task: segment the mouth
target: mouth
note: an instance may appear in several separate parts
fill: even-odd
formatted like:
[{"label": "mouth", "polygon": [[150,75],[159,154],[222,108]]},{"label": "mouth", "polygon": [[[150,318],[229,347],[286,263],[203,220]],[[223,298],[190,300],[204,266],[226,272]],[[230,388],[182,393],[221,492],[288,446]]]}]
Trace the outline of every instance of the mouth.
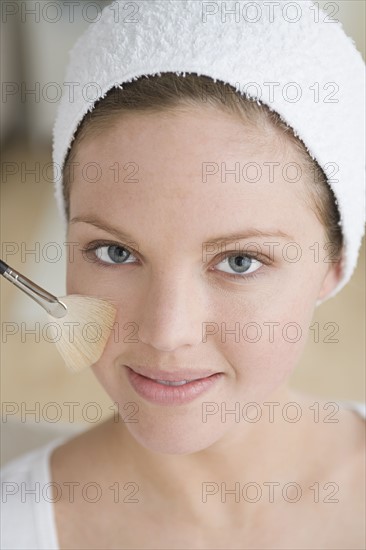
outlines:
[{"label": "mouth", "polygon": [[163,405],[178,405],[191,401],[214,386],[225,374],[221,372],[203,371],[193,373],[186,370],[173,372],[161,371],[154,369],[154,375],[150,369],[139,367],[131,367],[124,365],[127,371],[127,377],[133,389],[142,397],[148,401]]},{"label": "mouth", "polygon": [[141,376],[162,384],[176,386],[187,384],[187,383],[202,379],[218,374],[218,372],[206,369],[197,370],[177,369],[174,371],[166,371],[156,368],[137,366],[131,366],[125,365],[125,366]]}]

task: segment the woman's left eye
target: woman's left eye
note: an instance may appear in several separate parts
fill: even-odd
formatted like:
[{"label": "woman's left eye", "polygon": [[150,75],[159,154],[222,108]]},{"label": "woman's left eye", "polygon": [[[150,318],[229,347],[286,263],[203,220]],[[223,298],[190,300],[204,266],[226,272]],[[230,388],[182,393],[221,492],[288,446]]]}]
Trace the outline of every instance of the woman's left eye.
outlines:
[{"label": "woman's left eye", "polygon": [[262,262],[251,256],[239,254],[227,256],[224,260],[215,265],[224,264],[226,268],[218,271],[223,271],[231,275],[236,278],[240,278],[244,279],[246,275],[247,276],[256,276],[251,274],[256,271],[263,265]]},{"label": "woman's left eye", "polygon": [[132,256],[130,252],[124,247],[117,245],[111,245],[97,246],[92,249],[94,251],[95,255],[101,262],[109,264],[120,264],[131,263],[126,261]]}]

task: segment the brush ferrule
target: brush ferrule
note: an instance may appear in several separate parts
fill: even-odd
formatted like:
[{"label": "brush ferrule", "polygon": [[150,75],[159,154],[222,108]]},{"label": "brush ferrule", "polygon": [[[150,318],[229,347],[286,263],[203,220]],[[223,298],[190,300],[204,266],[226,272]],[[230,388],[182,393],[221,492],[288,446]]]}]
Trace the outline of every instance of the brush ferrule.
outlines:
[{"label": "brush ferrule", "polygon": [[3,273],[4,277],[11,282],[35,301],[52,316],[56,318],[61,318],[65,316],[67,312],[67,307],[56,297],[34,283],[24,276],[9,267]]}]

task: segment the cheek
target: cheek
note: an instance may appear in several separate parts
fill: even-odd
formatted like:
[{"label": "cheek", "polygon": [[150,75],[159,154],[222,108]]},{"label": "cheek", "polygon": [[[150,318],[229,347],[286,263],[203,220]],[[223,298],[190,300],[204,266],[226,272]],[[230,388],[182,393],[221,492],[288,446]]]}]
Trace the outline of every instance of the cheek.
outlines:
[{"label": "cheek", "polygon": [[247,294],[241,300],[229,301],[215,312],[216,319],[221,320],[214,325],[216,332],[213,336],[207,335],[206,346],[214,346],[225,360],[234,370],[233,390],[240,399],[256,401],[266,397],[280,385],[292,372],[298,363],[306,345],[309,334],[309,330],[314,310],[313,296],[295,296],[289,288],[280,298],[273,295],[259,300],[255,300]]},{"label": "cheek", "polygon": [[96,266],[95,261],[90,259],[85,255],[75,250],[74,257],[70,256],[67,265],[66,288],[68,294],[80,294],[100,297],[117,299],[123,288],[122,282],[120,285],[113,268]]}]

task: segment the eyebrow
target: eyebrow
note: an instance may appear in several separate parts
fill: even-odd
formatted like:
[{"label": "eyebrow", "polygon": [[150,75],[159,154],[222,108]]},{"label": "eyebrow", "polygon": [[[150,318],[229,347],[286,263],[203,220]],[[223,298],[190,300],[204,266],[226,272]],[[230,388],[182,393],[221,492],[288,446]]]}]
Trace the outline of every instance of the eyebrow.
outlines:
[{"label": "eyebrow", "polygon": [[[231,233],[225,236],[216,236],[204,241],[205,243],[222,244],[232,243],[237,241],[254,237],[270,238],[275,237],[279,237],[287,240],[294,241],[294,237],[279,230],[273,231],[263,231],[252,227],[250,230],[238,233],[238,232]],[[129,234],[110,225],[106,222],[95,217],[91,217],[75,216],[70,220],[70,224],[72,224],[80,222],[92,225],[111,234],[123,241],[137,242]]]}]

